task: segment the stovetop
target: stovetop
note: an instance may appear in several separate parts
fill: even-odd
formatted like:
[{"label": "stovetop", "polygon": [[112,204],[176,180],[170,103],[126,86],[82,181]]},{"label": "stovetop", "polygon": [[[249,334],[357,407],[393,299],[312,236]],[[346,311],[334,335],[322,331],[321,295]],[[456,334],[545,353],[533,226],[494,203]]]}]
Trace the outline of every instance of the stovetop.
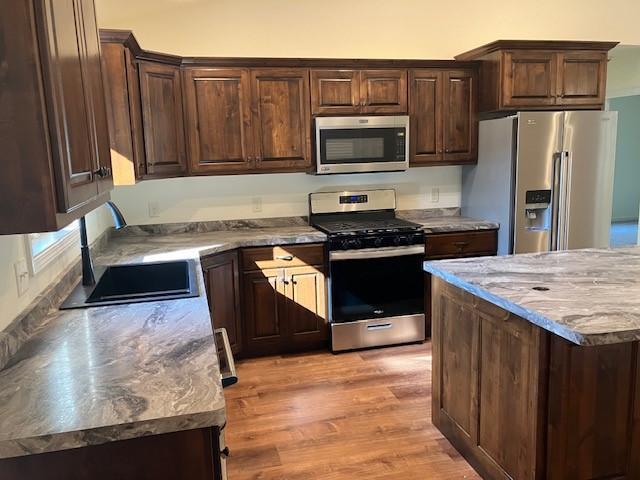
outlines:
[{"label": "stovetop", "polygon": [[360,213],[356,214],[339,214],[320,217],[312,217],[311,221],[311,225],[330,235],[348,235],[371,234],[398,233],[419,231],[423,228],[418,224],[402,219],[396,218],[395,214],[365,213]]},{"label": "stovetop", "polygon": [[394,212],[363,212],[359,213],[343,213],[311,217],[311,225],[328,234],[330,250],[349,250],[369,248],[383,248],[416,245],[424,243],[424,233],[421,225],[402,219],[396,218]]}]

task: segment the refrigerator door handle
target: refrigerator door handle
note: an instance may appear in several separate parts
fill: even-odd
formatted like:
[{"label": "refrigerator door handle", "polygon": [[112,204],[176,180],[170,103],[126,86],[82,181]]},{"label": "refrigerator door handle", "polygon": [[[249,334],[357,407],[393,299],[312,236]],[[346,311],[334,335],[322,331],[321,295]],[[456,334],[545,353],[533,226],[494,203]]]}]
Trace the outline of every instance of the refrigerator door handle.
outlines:
[{"label": "refrigerator door handle", "polygon": [[569,231],[570,209],[571,190],[572,156],[571,151],[565,151],[563,154],[563,159],[560,196],[560,224],[561,228],[559,232],[561,236],[561,242],[560,249],[565,250],[569,249]]},{"label": "refrigerator door handle", "polygon": [[560,209],[560,200],[562,168],[564,152],[555,152],[553,160],[553,172],[552,187],[551,220],[550,245],[550,251],[557,251],[559,247]]},{"label": "refrigerator door handle", "polygon": [[571,168],[572,162],[571,153],[567,151],[563,151],[556,154],[554,161],[554,169],[552,217],[551,246],[551,251],[560,250],[566,250],[568,246],[569,218],[569,204],[571,184]]}]

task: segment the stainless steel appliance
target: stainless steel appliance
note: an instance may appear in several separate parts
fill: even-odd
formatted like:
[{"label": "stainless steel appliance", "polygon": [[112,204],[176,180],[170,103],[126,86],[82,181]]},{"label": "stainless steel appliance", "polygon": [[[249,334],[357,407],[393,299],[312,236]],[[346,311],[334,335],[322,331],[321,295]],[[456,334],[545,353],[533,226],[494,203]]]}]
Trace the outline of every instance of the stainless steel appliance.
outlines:
[{"label": "stainless steel appliance", "polygon": [[392,171],[400,171],[408,169],[409,155],[409,116],[360,116],[358,117],[319,117],[315,119],[316,135],[316,146],[317,174],[358,173]]},{"label": "stainless steel appliance", "polygon": [[[235,365],[227,332],[225,328],[214,329],[214,334],[219,363],[219,368],[221,376],[221,382],[224,389],[238,382]],[[224,480],[228,479],[226,462],[229,455],[229,447],[226,445],[225,432],[226,425],[220,429],[219,441],[220,451],[219,461],[216,465],[216,470],[220,472],[220,478]]]},{"label": "stainless steel appliance", "polygon": [[329,319],[331,327],[332,351],[337,351],[421,341],[425,339],[424,292],[424,274],[422,268],[425,251],[423,230],[420,225],[395,217],[395,190],[369,190],[314,193],[310,195],[310,223],[328,235],[329,255]]},{"label": "stainless steel appliance", "polygon": [[617,112],[583,111],[561,112],[522,112],[510,117],[481,121],[479,128],[479,148],[478,165],[463,168],[462,195],[462,215],[495,220],[501,224],[498,236],[498,255],[608,246],[611,220],[613,179],[617,122]]}]

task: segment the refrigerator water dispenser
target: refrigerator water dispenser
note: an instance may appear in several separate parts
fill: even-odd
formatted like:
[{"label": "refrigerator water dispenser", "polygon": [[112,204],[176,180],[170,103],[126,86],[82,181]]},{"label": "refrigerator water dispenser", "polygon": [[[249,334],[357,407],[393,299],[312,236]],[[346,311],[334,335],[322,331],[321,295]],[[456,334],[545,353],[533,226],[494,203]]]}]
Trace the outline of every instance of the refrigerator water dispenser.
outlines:
[{"label": "refrigerator water dispenser", "polygon": [[525,203],[526,229],[535,231],[548,230],[550,229],[551,221],[551,202],[552,194],[551,190],[530,190],[525,192]]}]

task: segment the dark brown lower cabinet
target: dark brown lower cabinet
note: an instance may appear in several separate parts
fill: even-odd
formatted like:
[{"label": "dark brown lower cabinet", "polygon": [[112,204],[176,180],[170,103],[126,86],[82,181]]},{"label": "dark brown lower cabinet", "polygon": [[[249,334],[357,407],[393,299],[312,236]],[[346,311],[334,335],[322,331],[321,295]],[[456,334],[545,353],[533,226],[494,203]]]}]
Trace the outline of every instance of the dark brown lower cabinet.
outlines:
[{"label": "dark brown lower cabinet", "polygon": [[212,320],[214,328],[226,328],[235,357],[266,355],[317,349],[328,347],[329,329],[327,319],[326,271],[324,264],[324,246],[320,244],[250,248],[208,256],[201,260]]},{"label": "dark brown lower cabinet", "polygon": [[329,333],[326,310],[327,304],[325,266],[312,263],[307,265],[305,259],[316,260],[324,256],[324,248],[321,244],[314,246],[293,246],[288,248],[284,255],[280,255],[282,249],[269,247],[242,250],[243,264],[250,265],[267,264],[269,268],[246,270],[243,274],[243,306],[245,333],[245,354],[250,356],[310,350],[327,347]]},{"label": "dark brown lower cabinet", "polygon": [[[436,260],[469,257],[489,256],[493,256],[497,254],[497,236],[498,230],[488,230],[484,231],[452,232],[443,233],[429,234],[425,235],[425,260]],[[431,275],[425,272],[425,315],[426,327],[425,331],[428,338],[431,333]]]},{"label": "dark brown lower cabinet", "polygon": [[28,479],[51,480],[222,480],[220,457],[219,428],[213,427],[149,436],[81,448],[0,460],[0,477],[4,480],[24,480]]},{"label": "dark brown lower cabinet", "polygon": [[433,392],[432,421],[485,479],[570,479],[575,480],[640,479],[640,456],[637,452],[640,445],[640,359],[637,342],[601,346],[583,347],[571,343],[438,278],[433,278]]},{"label": "dark brown lower cabinet", "polygon": [[207,292],[207,296],[213,328],[226,328],[233,355],[240,355],[242,348],[242,320],[240,298],[239,265],[237,251],[231,251],[206,257],[201,260]]}]

